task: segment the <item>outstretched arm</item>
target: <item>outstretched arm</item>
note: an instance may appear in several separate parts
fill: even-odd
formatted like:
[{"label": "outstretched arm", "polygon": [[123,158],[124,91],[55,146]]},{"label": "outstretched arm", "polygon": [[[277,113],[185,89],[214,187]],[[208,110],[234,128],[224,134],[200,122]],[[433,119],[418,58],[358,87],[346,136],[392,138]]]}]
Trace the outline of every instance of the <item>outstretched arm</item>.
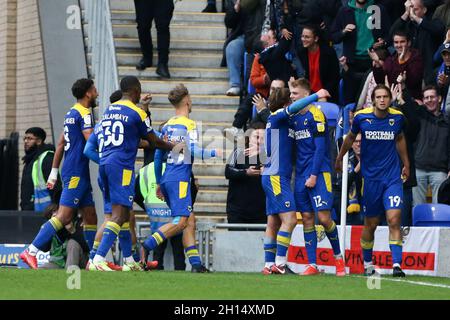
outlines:
[{"label": "outstretched arm", "polygon": [[410,173],[410,164],[407,151],[407,146],[405,137],[403,133],[402,133],[397,136],[396,143],[396,147],[403,165],[402,172],[402,180],[404,181],[408,180]]}]

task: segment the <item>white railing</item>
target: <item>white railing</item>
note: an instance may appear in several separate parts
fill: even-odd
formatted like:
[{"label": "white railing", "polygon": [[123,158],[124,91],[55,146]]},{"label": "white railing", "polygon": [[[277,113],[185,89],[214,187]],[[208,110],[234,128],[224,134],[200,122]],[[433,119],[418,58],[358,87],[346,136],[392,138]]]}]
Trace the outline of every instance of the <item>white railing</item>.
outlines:
[{"label": "white railing", "polygon": [[109,105],[109,95],[119,88],[118,81],[118,75],[116,58],[111,19],[109,0],[84,0],[85,12],[85,18],[88,25],[87,32],[88,40],[91,56],[91,75],[95,82],[99,95],[99,101],[100,113],[102,114],[105,107]]}]

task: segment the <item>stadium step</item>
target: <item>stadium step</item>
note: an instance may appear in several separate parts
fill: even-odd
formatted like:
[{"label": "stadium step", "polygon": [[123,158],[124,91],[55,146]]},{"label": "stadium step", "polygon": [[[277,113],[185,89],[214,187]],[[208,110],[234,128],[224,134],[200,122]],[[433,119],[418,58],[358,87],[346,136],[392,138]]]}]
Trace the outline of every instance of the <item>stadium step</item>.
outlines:
[{"label": "stadium step", "polygon": [[[218,94],[216,95],[224,94],[228,89],[228,81],[182,81],[191,94],[206,94],[211,95]],[[158,80],[154,80],[141,80],[142,89],[144,92],[167,93],[173,88],[181,82],[172,80],[168,81]]]},{"label": "stadium step", "polygon": [[[206,4],[206,0],[179,0],[175,2],[175,12],[196,12],[200,14],[205,14],[200,12],[205,8]],[[133,0],[110,0],[110,4],[111,10],[123,10],[134,11],[135,9]],[[216,6],[219,11],[222,7],[222,0],[216,0]]]},{"label": "stadium step", "polygon": [[[203,24],[222,24],[223,26],[224,21],[225,13],[204,13],[200,14],[197,12],[185,12],[176,10],[174,13],[171,22],[176,23],[182,23],[195,25],[200,23]],[[118,21],[121,22],[135,23],[135,12],[133,7],[133,10],[111,10],[112,24]]]},{"label": "stadium step", "polygon": [[[229,109],[222,110],[194,107],[190,116],[190,118],[196,121],[225,122],[229,123],[233,121],[234,117],[235,110]],[[153,121],[164,121],[168,119],[174,115],[173,107],[171,108],[164,107],[158,106],[151,106],[152,118]]]},{"label": "stadium step", "polygon": [[[224,41],[222,40],[217,40],[181,39],[171,39],[170,46],[171,50],[176,49],[196,50],[218,51],[223,49]],[[117,50],[122,51],[125,49],[139,50],[140,46],[138,38],[115,37],[114,43]],[[154,48],[157,48],[156,38],[152,38]]]},{"label": "stadium step", "polygon": [[[170,69],[172,79],[180,79],[180,81],[192,79],[207,79],[224,81],[228,80],[228,72],[226,68],[187,68],[175,67]],[[142,71],[137,70],[134,66],[120,66],[119,69],[119,76],[121,77],[131,75],[137,76],[138,78],[143,80],[155,78],[157,77],[156,70],[156,66],[148,68]]]}]

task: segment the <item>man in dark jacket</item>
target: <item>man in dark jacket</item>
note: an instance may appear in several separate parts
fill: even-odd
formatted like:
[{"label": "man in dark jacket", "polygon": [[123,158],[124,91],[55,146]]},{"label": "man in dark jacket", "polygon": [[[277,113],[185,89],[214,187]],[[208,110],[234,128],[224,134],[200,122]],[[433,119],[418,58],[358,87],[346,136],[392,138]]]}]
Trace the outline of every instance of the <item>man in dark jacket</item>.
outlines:
[{"label": "man in dark jacket", "polygon": [[410,94],[406,91],[404,95],[405,104],[403,105],[402,110],[415,117],[420,124],[420,130],[418,134],[415,146],[415,160],[417,183],[417,187],[413,188],[413,201],[414,205],[426,203],[426,195],[429,184],[432,189],[432,193],[433,203],[437,203],[438,190],[442,182],[449,176],[450,170],[450,122],[448,117],[440,111],[439,107],[442,100],[438,90],[435,86],[426,86],[423,91],[423,96],[424,106],[419,105],[412,99]]},{"label": "man in dark jacket", "polygon": [[[42,208],[35,208],[35,203],[39,202],[35,195],[35,190],[41,183],[46,189],[46,182],[51,170],[55,147],[50,144],[45,144],[46,132],[41,128],[37,127],[33,127],[26,130],[24,140],[24,145],[25,155],[22,159],[24,164],[21,183],[21,200],[20,204],[21,210],[34,210],[43,211],[44,207],[54,201],[53,197],[56,191],[55,189],[47,191],[50,198],[46,196],[42,197],[41,200]],[[34,178],[33,175],[33,166],[34,168]],[[43,190],[44,194],[47,190]]]},{"label": "man in dark jacket", "polygon": [[246,150],[235,149],[225,169],[225,176],[229,181],[227,201],[227,214],[229,223],[267,223],[267,218],[265,212],[265,194],[261,182],[261,164],[260,153],[263,149],[262,143],[265,125],[261,123],[255,123],[251,126],[254,130],[250,138],[250,148]]},{"label": "man in dark jacket", "polygon": [[392,25],[391,34],[400,29],[407,30],[411,36],[411,44],[412,48],[418,49],[422,56],[424,63],[424,79],[426,84],[431,84],[435,83],[435,74],[434,69],[433,56],[445,35],[445,27],[442,21],[438,19],[433,19],[427,16],[428,9],[424,0],[414,0],[405,2],[405,11],[401,17]]},{"label": "man in dark jacket", "polygon": [[331,30],[331,39],[335,44],[343,42],[343,54],[346,58],[349,69],[347,72],[348,78],[344,79],[344,84],[346,95],[345,100],[345,104],[351,103],[356,101],[356,94],[365,74],[371,67],[371,61],[368,54],[368,48],[377,47],[384,45],[384,40],[388,38],[390,27],[390,22],[389,17],[384,7],[380,5],[374,6],[374,0],[350,0],[347,6],[342,6],[337,15]]}]

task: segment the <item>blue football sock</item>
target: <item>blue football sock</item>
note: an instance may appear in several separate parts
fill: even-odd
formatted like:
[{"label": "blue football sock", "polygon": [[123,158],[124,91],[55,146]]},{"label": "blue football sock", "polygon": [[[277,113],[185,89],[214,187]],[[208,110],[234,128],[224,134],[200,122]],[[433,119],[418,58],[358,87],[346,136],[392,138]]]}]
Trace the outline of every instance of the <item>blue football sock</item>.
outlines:
[{"label": "blue football sock", "polygon": [[147,238],[143,244],[144,248],[148,250],[148,251],[152,251],[153,250],[163,242],[167,239],[166,238],[162,232],[158,230],[152,234],[149,238]]},{"label": "blue football sock", "polygon": [[108,221],[106,225],[103,233],[102,240],[97,251],[96,255],[98,255],[104,258],[105,257],[112,246],[118,235],[120,231],[120,226],[114,222]]},{"label": "blue football sock", "polygon": [[134,244],[132,247],[132,253],[133,259],[137,262],[139,262],[141,259],[139,251],[137,244]]},{"label": "blue football sock", "polygon": [[309,264],[316,264],[317,258],[316,260],[317,242],[317,236],[315,227],[313,226],[314,227],[308,229],[304,227],[304,236],[306,251],[307,251],[308,261]]},{"label": "blue football sock", "polygon": [[389,243],[392,256],[392,258],[393,264],[397,264],[401,265],[402,261],[402,240],[390,240]]},{"label": "blue football sock", "polygon": [[287,252],[290,244],[291,237],[291,233],[283,231],[279,231],[277,234],[277,251],[276,255],[279,257],[286,257]]},{"label": "blue football sock", "polygon": [[92,260],[95,256],[97,252],[98,248],[100,244],[100,242],[94,241],[93,246],[91,250],[89,255],[89,259],[91,259]]},{"label": "blue football sock", "polygon": [[266,264],[273,264],[275,263],[275,259],[277,248],[277,244],[276,240],[271,238],[265,237],[264,240],[265,261]]},{"label": "blue football sock", "polygon": [[188,256],[189,262],[191,265],[192,266],[200,266],[202,263],[197,247],[195,245],[187,248],[185,250],[186,255]]},{"label": "blue football sock", "polygon": [[33,239],[32,245],[41,250],[41,249],[45,248],[48,243],[50,243],[53,237],[57,232],[63,228],[63,226],[60,220],[55,217],[53,217],[45,223],[41,228],[38,234],[34,240]]},{"label": "blue football sock", "polygon": [[95,225],[85,225],[83,226],[84,236],[90,250],[92,250],[94,241],[95,241],[95,237],[97,230],[97,226]]},{"label": "blue football sock", "polygon": [[339,242],[338,231],[336,225],[334,221],[332,221],[332,224],[329,229],[326,229],[325,227],[325,232],[328,238],[333,249],[334,255],[337,256],[341,254],[341,252]]},{"label": "blue football sock", "polygon": [[123,255],[124,258],[128,258],[128,257],[132,256],[132,247],[131,234],[129,224],[129,222],[127,222],[123,224],[119,233],[119,242]]},{"label": "blue football sock", "polygon": [[374,242],[373,240],[371,241],[366,241],[361,238],[360,242],[363,253],[363,258],[365,263],[372,263],[372,259]]}]

